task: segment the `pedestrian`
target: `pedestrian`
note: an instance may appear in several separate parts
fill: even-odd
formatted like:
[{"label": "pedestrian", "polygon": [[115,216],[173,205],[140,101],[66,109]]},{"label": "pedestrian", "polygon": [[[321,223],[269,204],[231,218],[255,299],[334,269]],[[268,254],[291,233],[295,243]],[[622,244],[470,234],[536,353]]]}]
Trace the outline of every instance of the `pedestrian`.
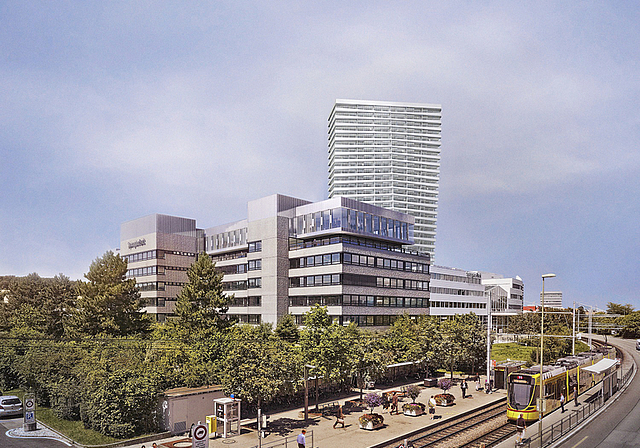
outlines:
[{"label": "pedestrian", "polygon": [[394,414],[393,413],[395,410],[396,414],[399,413],[398,410],[398,397],[397,393],[394,392],[392,399],[391,411],[390,414]]},{"label": "pedestrian", "polygon": [[383,393],[383,402],[382,406],[384,411],[386,411],[389,409],[390,405],[390,403],[389,398],[387,393]]},{"label": "pedestrian", "polygon": [[429,409],[430,419],[433,419],[435,415],[436,405],[436,401],[433,395],[432,395],[428,403]]},{"label": "pedestrian", "polygon": [[337,412],[336,417],[336,421],[333,426],[334,430],[338,424],[342,424],[342,428],[344,428],[344,416],[342,408],[342,405],[340,405]]},{"label": "pedestrian", "polygon": [[152,448],[157,448],[157,444],[155,442],[152,444]]},{"label": "pedestrian", "polygon": [[481,385],[479,375],[476,379],[476,382],[475,387],[476,391],[480,391],[481,389]]},{"label": "pedestrian", "polygon": [[578,389],[577,385],[574,385],[574,405],[577,406],[579,405],[578,398]]},{"label": "pedestrian", "polygon": [[523,417],[523,414],[521,413],[518,418],[516,422],[517,439],[517,443],[521,445],[523,444],[524,434],[525,436],[526,423]]},{"label": "pedestrian", "polygon": [[565,412],[564,405],[565,401],[565,397],[563,393],[561,391],[560,400],[560,404],[562,411],[560,412],[564,413]]},{"label": "pedestrian", "polygon": [[462,399],[465,399],[466,395],[466,391],[468,386],[467,385],[466,380],[463,379],[460,388],[461,386],[462,395]]},{"label": "pedestrian", "polygon": [[304,428],[298,436],[297,435],[297,440],[298,448],[306,448],[306,436],[305,438],[306,431]]}]

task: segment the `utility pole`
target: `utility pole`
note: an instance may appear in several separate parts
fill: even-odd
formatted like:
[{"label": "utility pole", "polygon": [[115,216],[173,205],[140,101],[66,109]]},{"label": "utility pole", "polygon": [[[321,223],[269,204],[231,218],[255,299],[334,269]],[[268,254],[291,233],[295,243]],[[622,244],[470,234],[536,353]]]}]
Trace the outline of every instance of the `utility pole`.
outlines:
[{"label": "utility pole", "polygon": [[572,329],[573,327],[572,342],[572,355],[576,356],[575,355],[575,334],[576,334],[575,330],[576,316],[575,301],[574,299],[572,312],[573,316],[573,324]]}]

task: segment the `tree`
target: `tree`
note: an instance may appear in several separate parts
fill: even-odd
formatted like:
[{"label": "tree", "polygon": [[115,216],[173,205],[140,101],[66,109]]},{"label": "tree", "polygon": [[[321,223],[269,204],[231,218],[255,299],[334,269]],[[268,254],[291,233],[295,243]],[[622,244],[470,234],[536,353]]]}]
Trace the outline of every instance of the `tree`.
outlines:
[{"label": "tree", "polygon": [[177,316],[176,324],[180,331],[196,338],[206,339],[227,328],[234,324],[234,321],[227,319],[226,315],[232,296],[227,296],[223,291],[222,282],[223,274],[215,269],[215,264],[206,253],[201,253],[186,273],[189,281],[182,289],[177,299],[175,312]]},{"label": "tree", "polygon": [[625,338],[640,338],[640,311],[635,311],[631,313],[624,316],[620,319],[620,323],[622,327],[621,336]]},{"label": "tree", "polygon": [[301,362],[291,345],[274,336],[270,325],[263,324],[259,326],[242,325],[233,328],[233,344],[229,344],[229,350],[224,363],[224,372],[221,380],[226,393],[235,393],[249,402],[254,403],[260,408],[272,400],[291,383],[299,377]]},{"label": "tree", "polygon": [[282,318],[278,323],[275,330],[275,335],[282,340],[292,343],[297,343],[300,337],[300,333],[291,314],[285,314]]},{"label": "tree", "polygon": [[91,265],[89,271],[85,276],[88,282],[79,282],[79,296],[65,326],[66,333],[73,337],[96,336],[124,336],[145,334],[149,331],[150,321],[142,310],[142,301],[134,279],[126,279],[127,263],[120,255],[116,255],[111,251],[107,251],[102,257],[98,257]]},{"label": "tree", "polygon": [[617,314],[625,316],[634,312],[634,308],[631,304],[621,305],[623,304],[618,304],[611,302],[607,302],[607,313],[612,314]]}]

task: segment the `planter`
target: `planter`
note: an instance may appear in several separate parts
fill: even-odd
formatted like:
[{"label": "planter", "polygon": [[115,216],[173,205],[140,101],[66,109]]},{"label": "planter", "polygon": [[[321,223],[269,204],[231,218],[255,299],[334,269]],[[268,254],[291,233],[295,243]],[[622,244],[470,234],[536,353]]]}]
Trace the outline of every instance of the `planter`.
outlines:
[{"label": "planter", "polygon": [[373,421],[369,421],[365,424],[359,423],[359,424],[360,429],[370,430],[374,430],[380,428],[385,424],[381,422],[374,424],[374,422]]},{"label": "planter", "polygon": [[363,414],[359,419],[359,425],[360,429],[370,430],[374,430],[380,428],[384,425],[384,418],[379,414]]},{"label": "planter", "polygon": [[439,394],[434,397],[437,405],[442,406],[450,406],[454,404],[455,399],[453,395],[448,393],[442,393],[444,394]]},{"label": "planter", "polygon": [[402,406],[403,414],[409,416],[418,416],[424,414],[425,410],[425,405],[421,403],[407,403]]},{"label": "planter", "polygon": [[403,411],[403,414],[409,416],[419,416],[423,414],[424,414],[424,410],[418,408],[416,409],[408,409]]}]

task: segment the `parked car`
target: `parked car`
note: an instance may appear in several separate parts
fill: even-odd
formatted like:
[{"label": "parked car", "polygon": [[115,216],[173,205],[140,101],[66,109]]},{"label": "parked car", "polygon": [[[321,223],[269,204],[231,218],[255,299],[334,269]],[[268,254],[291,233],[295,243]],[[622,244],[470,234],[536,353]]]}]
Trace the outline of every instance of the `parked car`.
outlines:
[{"label": "parked car", "polygon": [[16,396],[12,396],[0,396],[0,417],[7,416],[21,416],[23,412],[23,408],[21,400]]}]

